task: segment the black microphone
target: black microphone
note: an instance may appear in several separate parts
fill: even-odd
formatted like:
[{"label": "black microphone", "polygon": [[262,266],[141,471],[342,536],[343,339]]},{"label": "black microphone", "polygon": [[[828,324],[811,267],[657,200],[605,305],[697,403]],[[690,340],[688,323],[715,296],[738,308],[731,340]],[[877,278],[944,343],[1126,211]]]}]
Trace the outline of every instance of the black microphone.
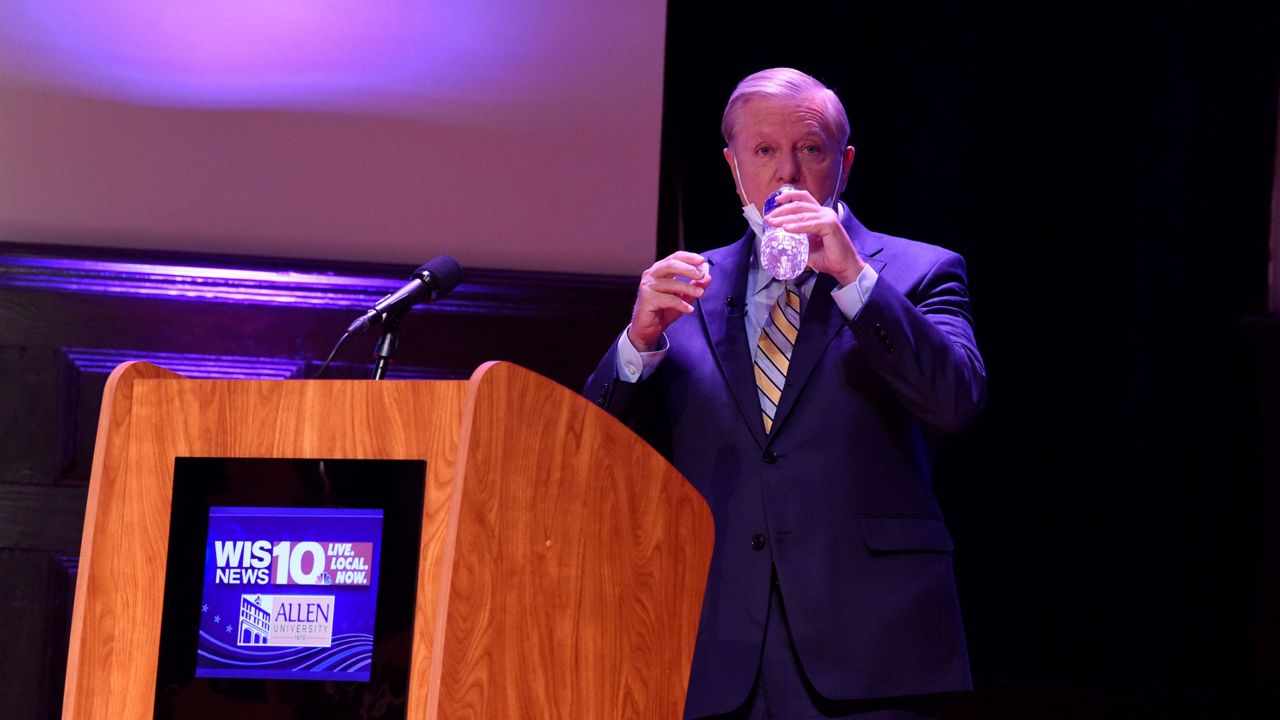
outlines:
[{"label": "black microphone", "polygon": [[411,276],[411,280],[401,288],[379,300],[370,310],[350,324],[346,332],[353,333],[383,324],[389,318],[398,317],[420,301],[436,300],[446,295],[458,285],[461,279],[462,269],[455,259],[447,255],[441,255],[420,266]]},{"label": "black microphone", "polygon": [[733,296],[728,296],[725,301],[726,313],[727,317],[744,317],[746,314],[746,308],[745,303],[741,308],[737,308],[737,299]]}]

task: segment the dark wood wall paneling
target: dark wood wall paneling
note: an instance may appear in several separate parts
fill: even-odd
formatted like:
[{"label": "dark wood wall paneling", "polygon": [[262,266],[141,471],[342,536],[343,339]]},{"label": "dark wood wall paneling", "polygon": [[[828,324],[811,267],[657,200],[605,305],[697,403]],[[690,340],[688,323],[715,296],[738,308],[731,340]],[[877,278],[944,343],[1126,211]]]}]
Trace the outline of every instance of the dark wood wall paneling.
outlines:
[{"label": "dark wood wall paneling", "polygon": [[[269,378],[310,378],[352,318],[407,280],[411,267],[328,265],[321,263],[0,244],[0,457],[0,613],[0,716],[16,718],[56,717],[59,710],[86,492],[103,386],[110,370],[127,359],[144,359],[193,377],[242,376]],[[632,278],[467,269],[462,284],[441,302],[417,307],[404,321],[391,378],[464,378],[484,360],[515,361],[576,390],[627,319],[635,291]],[[368,377],[376,332],[349,338],[325,377]]]}]

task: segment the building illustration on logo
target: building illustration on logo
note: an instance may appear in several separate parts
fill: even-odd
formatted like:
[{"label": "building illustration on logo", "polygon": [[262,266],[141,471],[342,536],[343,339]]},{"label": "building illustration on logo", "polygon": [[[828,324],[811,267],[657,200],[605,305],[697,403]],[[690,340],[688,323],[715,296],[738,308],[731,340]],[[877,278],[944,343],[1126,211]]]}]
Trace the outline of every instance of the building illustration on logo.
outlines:
[{"label": "building illustration on logo", "polygon": [[264,645],[268,643],[270,635],[270,622],[271,610],[263,606],[272,604],[270,596],[265,603],[261,595],[255,596],[241,595],[241,603],[239,631],[237,635],[237,645],[241,646],[250,645]]}]

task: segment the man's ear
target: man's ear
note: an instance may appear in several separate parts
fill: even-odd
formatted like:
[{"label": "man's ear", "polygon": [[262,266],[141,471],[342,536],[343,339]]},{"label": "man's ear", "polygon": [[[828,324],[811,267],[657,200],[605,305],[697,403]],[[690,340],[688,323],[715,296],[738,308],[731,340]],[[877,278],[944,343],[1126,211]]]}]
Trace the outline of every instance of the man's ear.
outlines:
[{"label": "man's ear", "polygon": [[841,173],[841,180],[837,196],[843,193],[847,186],[849,176],[855,155],[855,148],[852,146],[847,146],[843,151],[841,155],[841,162],[842,166]]},{"label": "man's ear", "polygon": [[734,185],[736,194],[740,197],[741,203],[744,207],[750,203],[745,197],[740,178],[737,173],[734,160],[734,156],[730,148],[726,147],[723,151],[723,156],[729,168]]}]

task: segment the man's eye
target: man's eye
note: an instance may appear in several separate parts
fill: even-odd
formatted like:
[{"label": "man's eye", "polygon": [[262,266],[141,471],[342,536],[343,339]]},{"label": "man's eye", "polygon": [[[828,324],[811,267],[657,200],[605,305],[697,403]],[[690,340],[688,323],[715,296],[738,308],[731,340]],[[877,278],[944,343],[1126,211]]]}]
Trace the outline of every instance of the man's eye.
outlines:
[{"label": "man's eye", "polygon": [[756,153],[761,156],[770,156],[773,152],[772,148],[765,146],[757,149]]},{"label": "man's eye", "polygon": [[808,154],[815,155],[821,153],[822,151],[821,147],[815,145],[811,145],[804,148],[804,152]]}]

